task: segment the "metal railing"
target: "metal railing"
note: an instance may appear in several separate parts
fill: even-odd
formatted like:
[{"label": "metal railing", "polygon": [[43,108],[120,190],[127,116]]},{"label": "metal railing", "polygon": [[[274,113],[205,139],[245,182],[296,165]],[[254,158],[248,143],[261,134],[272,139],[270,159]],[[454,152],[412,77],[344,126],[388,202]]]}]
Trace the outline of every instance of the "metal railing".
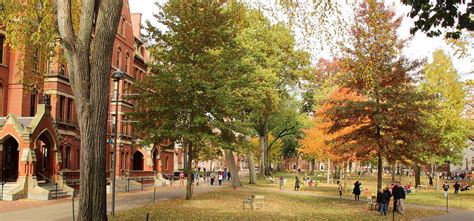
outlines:
[{"label": "metal railing", "polygon": [[47,177],[41,173],[39,172],[37,172],[38,175],[43,178],[47,181],[51,183],[54,183],[55,185],[55,200],[59,199],[58,198],[58,184],[51,179]]}]

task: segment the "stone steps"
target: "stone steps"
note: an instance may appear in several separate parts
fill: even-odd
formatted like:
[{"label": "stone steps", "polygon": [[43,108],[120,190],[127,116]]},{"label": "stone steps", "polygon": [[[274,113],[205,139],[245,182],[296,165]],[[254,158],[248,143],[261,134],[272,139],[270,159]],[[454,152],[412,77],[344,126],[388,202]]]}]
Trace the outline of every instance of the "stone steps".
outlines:
[{"label": "stone steps", "polygon": [[58,185],[57,190],[57,195],[56,192],[56,185],[53,183],[38,183],[38,185],[44,189],[48,190],[49,192],[49,198],[52,199],[61,198],[70,197],[70,194],[66,192],[60,187]]},{"label": "stone steps", "polygon": [[3,200],[3,194],[8,192],[14,188],[16,187],[16,183],[14,182],[10,183],[5,183],[3,186],[3,193],[2,191],[2,187],[0,184],[0,200]]}]

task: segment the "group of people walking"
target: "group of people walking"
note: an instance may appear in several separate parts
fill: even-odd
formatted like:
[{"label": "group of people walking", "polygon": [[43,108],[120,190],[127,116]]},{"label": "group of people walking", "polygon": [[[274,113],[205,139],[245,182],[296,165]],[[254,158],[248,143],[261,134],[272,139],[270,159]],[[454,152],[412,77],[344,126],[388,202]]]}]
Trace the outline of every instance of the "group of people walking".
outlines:
[{"label": "group of people walking", "polygon": [[[404,214],[404,201],[406,197],[405,188],[398,182],[394,182],[389,188],[388,186],[378,192],[376,197],[376,201],[378,205],[379,211],[382,216],[387,216],[388,206],[393,196],[393,200],[394,210],[401,214]],[[354,183],[353,193],[355,197],[355,201],[360,201],[361,187],[362,184],[359,180]],[[341,198],[342,196],[342,187],[338,181],[338,189]]]},{"label": "group of people walking", "polygon": [[[225,171],[218,171],[214,172],[208,171],[203,173],[203,175],[200,174],[199,171],[193,171],[192,176],[192,182],[198,186],[200,182],[201,178],[205,181],[209,180],[210,181],[210,185],[215,185],[213,184],[217,181],[219,186],[223,184],[222,183],[225,179],[230,180],[231,176],[229,172]],[[180,186],[184,186],[185,175],[183,171],[181,171],[179,175]]]}]

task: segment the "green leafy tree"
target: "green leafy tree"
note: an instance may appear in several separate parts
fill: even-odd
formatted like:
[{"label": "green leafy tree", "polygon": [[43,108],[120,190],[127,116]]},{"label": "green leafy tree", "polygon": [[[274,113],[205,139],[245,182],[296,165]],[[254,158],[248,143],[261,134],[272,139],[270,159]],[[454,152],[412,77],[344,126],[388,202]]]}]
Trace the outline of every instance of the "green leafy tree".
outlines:
[{"label": "green leafy tree", "polygon": [[441,30],[438,28],[453,28],[455,29],[446,33],[446,38],[460,38],[462,29],[466,29],[470,31],[474,31],[474,21],[469,17],[474,13],[474,9],[472,3],[468,4],[465,11],[462,11],[460,6],[463,4],[465,5],[466,1],[460,1],[440,0],[436,1],[422,0],[403,0],[402,2],[407,5],[410,5],[412,9],[409,15],[412,18],[416,18],[414,25],[410,31],[413,34],[420,30],[424,32],[429,36],[438,36],[442,34]]},{"label": "green leafy tree", "polygon": [[250,121],[254,123],[253,127],[260,138],[260,143],[263,154],[262,155],[260,170],[261,175],[270,175],[269,158],[269,145],[271,147],[268,138],[269,133],[273,133],[277,140],[286,135],[295,127],[289,124],[287,129],[273,124],[279,118],[275,116],[280,108],[284,108],[285,102],[283,101],[289,97],[288,86],[295,85],[304,75],[305,68],[308,63],[308,54],[294,49],[295,41],[289,30],[284,25],[279,23],[272,25],[260,12],[254,11],[249,11],[245,17],[242,30],[238,34],[237,39],[238,45],[246,52],[242,60],[253,69],[246,73],[246,77],[250,83],[245,91],[242,91],[248,98],[247,114]]},{"label": "green leafy tree", "polygon": [[457,73],[454,68],[450,57],[441,50],[436,50],[433,54],[433,62],[424,66],[424,77],[419,89],[435,97],[434,104],[437,108],[437,111],[431,111],[426,113],[426,120],[430,127],[434,129],[437,134],[439,143],[435,143],[440,149],[444,150],[444,154],[440,156],[431,156],[436,163],[443,163],[447,161],[454,163],[460,163],[462,159],[462,153],[467,144],[469,129],[469,122],[464,113],[466,105],[466,95],[463,89],[463,82],[461,82]]},{"label": "green leafy tree", "polygon": [[[218,133],[215,129],[222,125],[228,103],[223,103],[232,91],[224,87],[231,76],[235,76],[233,70],[234,62],[228,60],[227,52],[233,52],[236,30],[235,26],[238,14],[232,4],[221,1],[191,1],[171,0],[161,6],[162,10],[155,15],[158,22],[168,28],[163,31],[148,23],[148,30],[152,39],[155,43],[150,49],[152,55],[157,61],[151,64],[153,74],[137,85],[140,94],[137,99],[143,107],[142,111],[138,111],[134,116],[138,121],[137,126],[142,132],[145,139],[170,139],[183,145],[186,151],[187,175],[191,174],[191,161],[210,144],[215,144],[219,142]],[[191,176],[187,177],[186,199],[191,199]]]}]

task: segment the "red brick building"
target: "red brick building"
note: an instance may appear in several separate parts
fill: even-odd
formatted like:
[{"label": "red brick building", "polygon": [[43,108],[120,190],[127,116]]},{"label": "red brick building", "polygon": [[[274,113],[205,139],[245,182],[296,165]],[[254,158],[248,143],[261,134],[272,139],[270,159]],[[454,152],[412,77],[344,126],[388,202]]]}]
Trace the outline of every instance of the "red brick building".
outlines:
[{"label": "red brick building", "polygon": [[[6,182],[3,193],[0,193],[0,199],[11,200],[22,198],[40,199],[44,200],[53,198],[52,189],[59,185],[61,195],[72,192],[70,186],[77,182],[79,177],[80,155],[80,138],[75,109],[74,98],[66,71],[66,64],[48,64],[50,68],[44,80],[42,92],[35,92],[21,84],[17,74],[21,68],[17,66],[19,54],[5,44],[5,34],[0,28],[0,161],[2,182]],[[179,168],[178,162],[182,164],[182,154],[179,148],[168,150],[160,151],[158,147],[142,147],[137,144],[139,140],[131,125],[131,119],[127,119],[126,113],[134,110],[134,103],[121,95],[117,103],[113,98],[109,107],[108,141],[107,147],[110,153],[106,156],[108,168],[112,168],[111,159],[113,151],[113,141],[112,124],[116,116],[118,118],[117,167],[116,174],[120,177],[156,177],[157,172],[168,174],[172,173]],[[120,82],[118,90],[110,79],[110,98],[115,97],[115,93],[122,95],[130,95],[130,85],[137,80],[142,80],[148,72],[146,64],[149,58],[140,32],[141,14],[130,14],[129,1],[125,0],[114,44],[111,73],[119,69],[127,74],[125,79]],[[114,106],[118,103],[118,117],[116,115]],[[48,95],[49,99],[43,100],[44,95]]]}]

